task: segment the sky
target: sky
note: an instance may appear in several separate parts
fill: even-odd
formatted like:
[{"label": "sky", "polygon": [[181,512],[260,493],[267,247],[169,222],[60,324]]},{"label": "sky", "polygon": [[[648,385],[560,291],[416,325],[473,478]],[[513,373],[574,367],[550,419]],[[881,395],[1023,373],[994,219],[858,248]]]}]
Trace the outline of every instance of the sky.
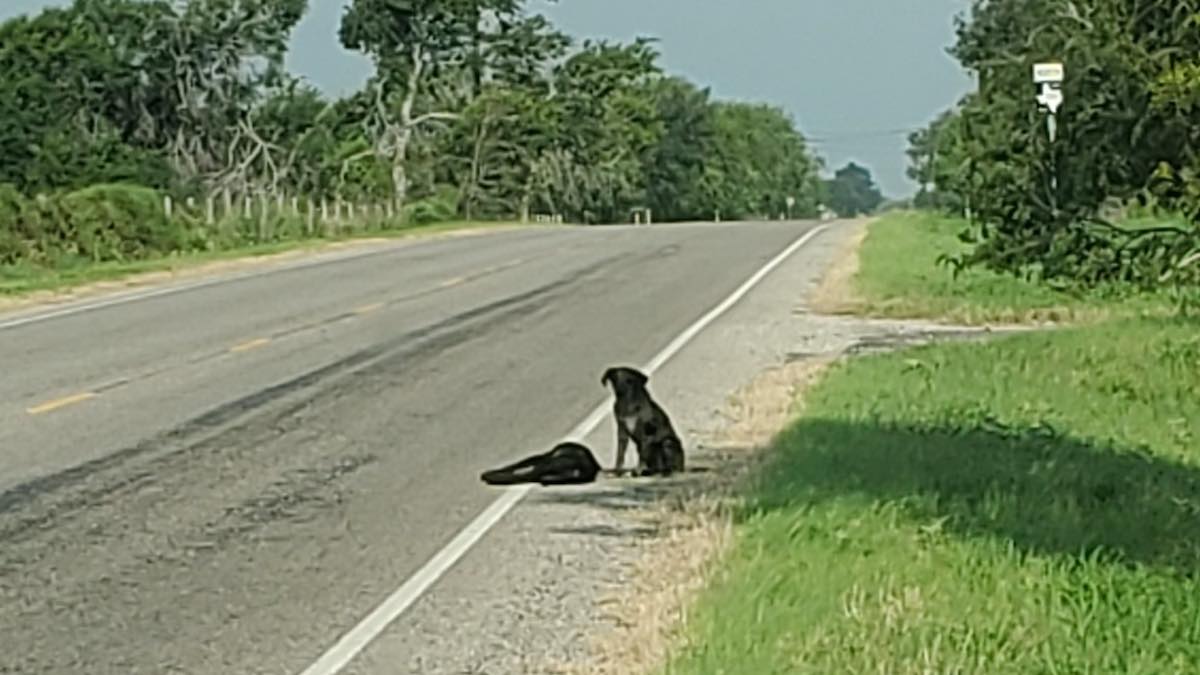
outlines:
[{"label": "sky", "polygon": [[[905,176],[907,132],[923,126],[972,87],[970,78],[944,50],[953,42],[953,16],[967,11],[971,0],[560,0],[552,4],[542,0],[530,0],[529,10],[545,14],[572,36],[629,40],[641,35],[657,37],[663,68],[711,89],[716,98],[770,102],[787,110],[831,171],[853,161],[869,168],[886,196],[903,198],[916,188]],[[336,35],[345,0],[310,0],[310,12],[296,29],[288,59],[289,69],[333,96],[349,92],[363,84],[371,67],[363,56],[342,50]],[[64,0],[0,0],[0,19],[68,3]]]}]

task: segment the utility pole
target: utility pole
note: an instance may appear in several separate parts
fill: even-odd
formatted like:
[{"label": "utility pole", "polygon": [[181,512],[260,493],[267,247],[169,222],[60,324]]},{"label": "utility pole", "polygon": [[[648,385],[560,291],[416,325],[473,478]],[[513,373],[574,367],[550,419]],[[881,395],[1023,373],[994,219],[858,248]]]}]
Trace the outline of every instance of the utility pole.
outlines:
[{"label": "utility pole", "polygon": [[1053,145],[1056,139],[1057,125],[1057,111],[1065,100],[1061,89],[1064,78],[1064,65],[1059,62],[1035,63],[1033,70],[1033,81],[1038,90],[1036,100],[1040,109],[1047,113],[1046,121],[1049,140],[1051,147],[1051,206],[1057,212],[1057,196],[1058,190],[1056,154],[1053,149]]}]

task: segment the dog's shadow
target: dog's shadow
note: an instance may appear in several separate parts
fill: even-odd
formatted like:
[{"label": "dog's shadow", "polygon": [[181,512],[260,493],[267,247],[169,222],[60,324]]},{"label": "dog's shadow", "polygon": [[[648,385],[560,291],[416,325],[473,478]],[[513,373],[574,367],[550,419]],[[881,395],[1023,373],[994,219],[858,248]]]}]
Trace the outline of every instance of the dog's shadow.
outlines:
[{"label": "dog's shadow", "polygon": [[[595,482],[568,490],[548,488],[536,491],[529,497],[535,504],[601,510],[623,515],[652,509],[673,499],[686,499],[690,495],[703,493],[710,484],[711,475],[720,470],[719,466],[696,463],[668,476],[639,476],[626,469],[618,474],[611,469],[604,469]],[[653,525],[634,519],[622,518],[614,523],[587,523],[548,528],[548,533],[555,535],[579,535],[612,539],[647,539],[657,535],[658,529]]]}]

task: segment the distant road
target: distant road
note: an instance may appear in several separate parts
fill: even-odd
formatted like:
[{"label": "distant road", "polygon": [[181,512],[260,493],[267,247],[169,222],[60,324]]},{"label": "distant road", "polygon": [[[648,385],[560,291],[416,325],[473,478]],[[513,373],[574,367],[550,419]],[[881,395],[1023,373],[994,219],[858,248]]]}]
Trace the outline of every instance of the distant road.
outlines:
[{"label": "distant road", "polygon": [[0,674],[296,673],[405,580],[496,496],[477,481],[479,471],[513,455],[547,449],[605,397],[599,374],[611,363],[643,363],[814,223],[724,223],[649,227],[541,228],[426,242],[341,261],[304,266],[13,325],[0,318],[0,644]]}]

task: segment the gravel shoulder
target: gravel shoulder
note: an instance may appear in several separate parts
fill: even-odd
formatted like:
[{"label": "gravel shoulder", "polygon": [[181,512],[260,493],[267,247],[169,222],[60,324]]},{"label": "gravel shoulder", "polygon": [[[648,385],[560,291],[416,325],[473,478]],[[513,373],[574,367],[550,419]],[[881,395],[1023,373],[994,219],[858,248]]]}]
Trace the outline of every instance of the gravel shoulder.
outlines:
[{"label": "gravel shoulder", "polygon": [[[588,487],[536,489],[426,594],[350,664],[345,673],[650,673],[662,662],[686,616],[687,602],[727,543],[730,529],[721,512],[729,488],[791,417],[803,390],[829,362],[852,354],[949,337],[983,336],[988,331],[923,322],[879,320],[822,314],[813,309],[845,306],[856,246],[863,238],[863,221],[833,224],[762,281],[752,292],[663,366],[650,381],[651,391],[674,418],[690,453],[691,472],[665,481],[608,478]],[[611,465],[615,435],[610,416],[586,440],[605,465]]]}]

